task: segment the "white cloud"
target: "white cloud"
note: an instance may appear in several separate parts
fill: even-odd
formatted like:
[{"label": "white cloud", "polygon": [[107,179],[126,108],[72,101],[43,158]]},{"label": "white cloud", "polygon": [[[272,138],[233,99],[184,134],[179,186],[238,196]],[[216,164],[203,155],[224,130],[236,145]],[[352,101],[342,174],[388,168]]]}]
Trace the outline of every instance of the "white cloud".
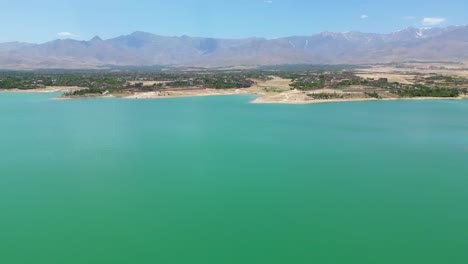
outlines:
[{"label": "white cloud", "polygon": [[369,17],[370,16],[364,14],[359,17],[362,19],[368,19]]},{"label": "white cloud", "polygon": [[263,2],[266,4],[271,4],[274,2],[271,0],[264,0]]},{"label": "white cloud", "polygon": [[70,32],[60,32],[56,34],[60,37],[72,38],[70,37],[77,37],[79,36]]},{"label": "white cloud", "polygon": [[424,25],[429,26],[438,25],[446,21],[446,18],[426,17],[428,18],[424,18],[421,23]]}]

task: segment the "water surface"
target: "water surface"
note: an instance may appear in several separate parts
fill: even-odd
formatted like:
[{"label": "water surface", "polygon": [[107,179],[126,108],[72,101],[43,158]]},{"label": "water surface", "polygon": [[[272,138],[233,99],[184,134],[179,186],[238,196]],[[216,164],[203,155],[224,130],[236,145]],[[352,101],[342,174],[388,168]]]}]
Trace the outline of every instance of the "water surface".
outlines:
[{"label": "water surface", "polygon": [[314,105],[250,105],[251,96],[229,96],[147,100],[108,99],[51,101],[48,94],[19,94],[1,93],[0,101],[0,263],[68,264],[97,263],[275,263],[468,263],[468,101],[415,101],[357,102]]}]

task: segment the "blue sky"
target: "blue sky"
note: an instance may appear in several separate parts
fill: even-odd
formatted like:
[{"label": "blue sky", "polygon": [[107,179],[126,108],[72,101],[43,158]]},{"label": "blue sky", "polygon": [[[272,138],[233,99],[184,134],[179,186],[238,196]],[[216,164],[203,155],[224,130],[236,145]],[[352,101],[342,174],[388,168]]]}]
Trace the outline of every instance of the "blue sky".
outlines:
[{"label": "blue sky", "polygon": [[384,33],[398,30],[409,26],[420,27],[431,27],[468,24],[468,0],[431,0],[421,1],[401,0],[385,1],[341,0],[316,1],[310,0],[140,0],[60,0],[0,0],[1,13],[0,18],[0,42],[14,41],[43,42],[58,38],[89,39],[96,35],[106,39],[140,30],[162,35],[177,36],[183,35],[231,38],[236,38],[256,36],[270,38],[298,35],[309,35],[324,31],[343,32],[353,30]]}]

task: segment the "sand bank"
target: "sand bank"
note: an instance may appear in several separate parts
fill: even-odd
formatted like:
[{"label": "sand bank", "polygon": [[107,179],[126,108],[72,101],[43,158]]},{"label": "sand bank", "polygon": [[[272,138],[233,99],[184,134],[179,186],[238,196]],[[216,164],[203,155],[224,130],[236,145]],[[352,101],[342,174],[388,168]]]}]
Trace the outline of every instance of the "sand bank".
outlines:
[{"label": "sand bank", "polygon": [[86,89],[82,87],[70,86],[56,86],[52,87],[49,87],[33,89],[0,89],[0,92],[6,92],[25,93],[52,93],[61,92],[65,93],[66,92],[70,92],[79,90],[84,89]]}]

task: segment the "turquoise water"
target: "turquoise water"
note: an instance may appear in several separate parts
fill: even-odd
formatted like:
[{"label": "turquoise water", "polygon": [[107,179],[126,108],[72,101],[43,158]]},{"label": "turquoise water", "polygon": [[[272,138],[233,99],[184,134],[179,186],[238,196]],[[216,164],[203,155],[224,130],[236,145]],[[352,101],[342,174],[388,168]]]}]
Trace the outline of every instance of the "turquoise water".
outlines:
[{"label": "turquoise water", "polygon": [[0,263],[10,264],[25,263],[43,264],[92,263],[410,263],[468,263],[468,101],[411,101],[342,103],[314,105],[249,105],[250,96],[232,96],[147,100],[98,99],[92,100],[50,101],[47,94],[2,94],[0,101]]}]

